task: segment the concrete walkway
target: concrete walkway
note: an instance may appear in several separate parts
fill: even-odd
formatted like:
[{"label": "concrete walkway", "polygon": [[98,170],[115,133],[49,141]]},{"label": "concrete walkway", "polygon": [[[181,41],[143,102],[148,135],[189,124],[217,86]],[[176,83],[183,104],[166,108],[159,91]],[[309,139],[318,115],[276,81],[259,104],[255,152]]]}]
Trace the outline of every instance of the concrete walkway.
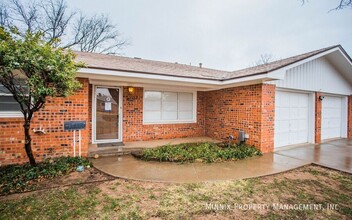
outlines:
[{"label": "concrete walkway", "polygon": [[268,175],[283,172],[313,163],[348,172],[352,174],[352,148],[351,141],[342,138],[341,140],[333,141],[319,145],[307,145],[266,154],[261,157],[256,157],[238,161],[207,164],[197,163],[180,164],[165,162],[150,162],[139,160],[129,155],[118,157],[104,157],[93,161],[94,166],[98,169],[104,172],[117,177],[136,180],[149,181],[172,182],[184,183],[212,181],[232,180],[256,177]]}]

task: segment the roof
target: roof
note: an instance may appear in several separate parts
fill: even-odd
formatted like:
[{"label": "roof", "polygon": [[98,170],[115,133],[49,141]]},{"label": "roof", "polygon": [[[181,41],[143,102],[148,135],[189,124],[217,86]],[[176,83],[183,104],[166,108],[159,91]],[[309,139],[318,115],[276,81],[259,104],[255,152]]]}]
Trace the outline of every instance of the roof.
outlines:
[{"label": "roof", "polygon": [[265,64],[243,69],[231,72],[226,78],[228,79],[237,78],[245,76],[248,76],[262,74],[271,72],[295,63],[311,57],[330,50],[341,46],[337,45],[335,46],[328,47],[321,49],[302,54],[287,58],[275,61]]},{"label": "roof", "polygon": [[223,79],[225,75],[229,73],[228,71],[216,70],[215,69],[203,68],[198,67],[189,65],[149,60],[137,58],[132,58],[120,56],[99,54],[95,53],[80,52],[74,51],[77,56],[75,60],[84,62],[88,68],[121,71],[152,74],[183,77],[196,78],[206,79],[219,80]]},{"label": "roof", "polygon": [[140,73],[181,77],[201,79],[207,79],[223,81],[231,79],[241,78],[243,77],[267,73],[287,66],[311,57],[335,48],[340,48],[345,55],[351,60],[347,53],[343,49],[339,44],[334,46],[328,47],[280,60],[257,66],[234,71],[225,71],[193,66],[190,65],[148,60],[137,58],[132,58],[120,56],[97,54],[98,53],[79,52],[75,51],[77,61],[81,61],[85,63],[88,68],[110,70]]}]

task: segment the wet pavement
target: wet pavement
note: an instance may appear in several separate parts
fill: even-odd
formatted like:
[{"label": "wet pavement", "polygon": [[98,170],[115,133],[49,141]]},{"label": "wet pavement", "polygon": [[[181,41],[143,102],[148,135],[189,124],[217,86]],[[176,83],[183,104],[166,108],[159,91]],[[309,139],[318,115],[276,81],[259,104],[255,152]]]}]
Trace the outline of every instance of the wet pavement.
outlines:
[{"label": "wet pavement", "polygon": [[232,180],[256,177],[279,173],[313,163],[351,173],[352,175],[352,142],[346,139],[339,139],[341,140],[332,141],[318,145],[306,145],[289,149],[266,154],[260,157],[249,158],[242,160],[208,164],[200,163],[191,163],[183,164],[164,162],[144,161],[137,159],[130,155],[109,157],[104,157],[94,160],[93,163],[96,168],[104,172],[117,177],[136,180],[166,182],[189,183],[196,182],[215,181]]},{"label": "wet pavement", "polygon": [[347,172],[352,174],[352,140],[344,139],[338,139],[340,140],[335,140],[327,142],[317,145],[308,145],[294,148],[287,150],[279,151],[275,152],[276,154],[309,162],[323,166],[342,171]]}]

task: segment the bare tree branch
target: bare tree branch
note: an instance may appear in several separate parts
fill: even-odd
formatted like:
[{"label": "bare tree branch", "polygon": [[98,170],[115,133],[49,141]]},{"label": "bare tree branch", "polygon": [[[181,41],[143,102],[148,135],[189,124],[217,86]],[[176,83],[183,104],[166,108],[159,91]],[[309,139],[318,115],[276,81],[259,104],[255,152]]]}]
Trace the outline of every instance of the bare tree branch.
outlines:
[{"label": "bare tree branch", "polygon": [[0,26],[7,27],[11,26],[11,23],[8,10],[6,7],[6,5],[4,3],[0,3]]},{"label": "bare tree branch", "polygon": [[46,38],[49,42],[58,44],[58,42],[54,42],[63,36],[68,25],[75,13],[71,12],[72,13],[67,13],[66,11],[68,7],[64,0],[59,0],[55,1],[51,0],[47,2],[43,2],[41,5],[42,10],[44,11],[44,15],[47,19],[44,19],[44,25],[40,28],[42,29],[44,33]]},{"label": "bare tree branch", "polygon": [[84,52],[92,52],[108,54],[117,54],[122,48],[128,44],[127,40],[120,39],[120,35],[115,25],[113,25],[108,17],[104,15],[98,16],[94,16],[89,18],[84,16],[85,15],[81,15],[78,19],[74,28],[74,41],[70,42],[66,47],[73,47],[77,49]]},{"label": "bare tree branch", "polygon": [[[86,52],[92,52],[108,54],[117,54],[128,44],[127,40],[122,38],[116,26],[111,21],[108,16],[104,15],[88,17],[82,14],[74,11],[70,11],[66,0],[42,0],[39,4],[39,0],[10,0],[4,0],[9,5],[0,8],[0,25],[6,27],[13,25],[18,27],[23,34],[25,31],[36,32],[40,31],[44,33],[45,40],[55,47],[71,48]],[[8,22],[13,21],[12,25]]]},{"label": "bare tree branch", "polygon": [[255,62],[255,65],[261,65],[270,63],[273,59],[273,55],[271,54],[261,54],[260,57],[260,59]]},{"label": "bare tree branch", "polygon": [[[330,10],[329,11],[329,12],[335,10],[341,10],[347,8],[351,8],[352,10],[352,0],[340,0],[337,2],[339,2],[337,7],[333,8]],[[303,6],[305,4],[308,3],[308,0],[300,0],[302,3]]]},{"label": "bare tree branch", "polygon": [[352,7],[352,0],[340,0],[340,2],[338,6],[334,9],[332,10],[339,10],[350,7],[351,9]]},{"label": "bare tree branch", "polygon": [[30,1],[25,4],[18,0],[11,0],[10,9],[13,12],[10,14],[14,15],[11,17],[14,21],[18,21],[21,24],[25,26],[23,31],[31,31],[29,32],[36,31],[38,28],[38,18],[39,14],[38,9],[38,3],[33,0]]}]

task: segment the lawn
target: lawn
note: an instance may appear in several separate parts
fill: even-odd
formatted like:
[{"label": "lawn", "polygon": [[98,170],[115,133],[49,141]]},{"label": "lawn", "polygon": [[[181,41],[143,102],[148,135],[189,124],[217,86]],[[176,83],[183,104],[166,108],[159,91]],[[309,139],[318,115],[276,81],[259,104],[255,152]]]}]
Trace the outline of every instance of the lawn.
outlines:
[{"label": "lawn", "polygon": [[[235,219],[283,219],[321,219],[325,218],[336,219],[352,219],[352,176],[344,173],[311,165],[291,171],[271,176],[235,181],[189,184],[177,184],[142,182],[116,179],[92,183],[58,188],[26,193],[8,195],[0,198],[0,219],[74,219],[78,218],[99,219],[145,219],[149,218],[164,219],[195,218],[212,219],[226,218]],[[323,209],[315,210],[294,210],[293,204],[316,204],[316,209],[320,204]],[[255,204],[256,208],[247,209],[249,204]],[[285,204],[291,204],[291,211],[288,205],[285,210]],[[260,209],[260,205],[269,207]],[[329,203],[331,208],[327,209]]]}]

